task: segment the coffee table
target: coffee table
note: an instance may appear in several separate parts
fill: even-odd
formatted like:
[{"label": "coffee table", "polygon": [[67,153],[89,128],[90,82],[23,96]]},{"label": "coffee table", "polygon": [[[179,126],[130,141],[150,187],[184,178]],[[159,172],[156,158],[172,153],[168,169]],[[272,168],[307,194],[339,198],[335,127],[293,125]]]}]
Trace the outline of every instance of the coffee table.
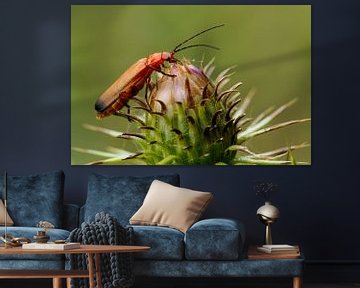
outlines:
[{"label": "coffee table", "polygon": [[0,279],[19,279],[42,278],[53,278],[53,288],[58,288],[62,287],[62,279],[66,278],[69,285],[71,278],[89,278],[89,288],[95,288],[95,281],[93,275],[95,274],[97,288],[102,288],[101,279],[101,253],[115,253],[138,252],[144,252],[151,248],[147,246],[136,246],[114,245],[80,245],[80,248],[68,250],[26,250],[21,248],[23,247],[0,248],[0,254],[15,254],[19,255],[32,254],[87,254],[88,258],[88,270],[0,270]]}]

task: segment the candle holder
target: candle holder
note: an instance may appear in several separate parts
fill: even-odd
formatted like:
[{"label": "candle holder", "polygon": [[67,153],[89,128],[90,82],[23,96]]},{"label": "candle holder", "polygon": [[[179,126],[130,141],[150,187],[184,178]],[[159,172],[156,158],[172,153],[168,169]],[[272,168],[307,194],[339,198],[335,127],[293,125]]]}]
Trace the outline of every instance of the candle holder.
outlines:
[{"label": "candle holder", "polygon": [[44,230],[39,230],[36,235],[33,236],[34,241],[38,243],[46,243],[49,241],[50,237],[47,233],[48,230],[56,227],[51,223],[43,220],[38,222],[36,226],[43,229]]},{"label": "candle holder", "polygon": [[50,238],[49,235],[46,234],[46,231],[38,231],[36,235],[33,236],[34,241],[37,243],[47,243]]}]

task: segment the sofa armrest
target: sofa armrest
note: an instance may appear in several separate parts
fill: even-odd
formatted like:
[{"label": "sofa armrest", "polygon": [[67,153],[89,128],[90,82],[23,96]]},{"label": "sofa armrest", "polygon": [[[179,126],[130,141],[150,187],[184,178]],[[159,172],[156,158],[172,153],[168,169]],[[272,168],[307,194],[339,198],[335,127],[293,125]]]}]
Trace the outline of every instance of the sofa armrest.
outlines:
[{"label": "sofa armrest", "polygon": [[245,240],[245,230],[243,225],[237,220],[221,218],[215,218],[213,219],[207,219],[196,222],[186,233],[185,238],[185,258],[189,260],[234,260],[239,258],[242,253]]},{"label": "sofa armrest", "polygon": [[78,227],[79,227],[79,206],[74,204],[64,204],[63,209],[63,228],[70,231]]}]

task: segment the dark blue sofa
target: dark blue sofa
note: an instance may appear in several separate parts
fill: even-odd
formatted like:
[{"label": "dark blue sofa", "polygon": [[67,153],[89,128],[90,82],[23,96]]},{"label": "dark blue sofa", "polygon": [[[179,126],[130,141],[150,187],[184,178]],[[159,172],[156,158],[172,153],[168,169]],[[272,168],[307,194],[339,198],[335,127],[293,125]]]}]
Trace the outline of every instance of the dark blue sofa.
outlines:
[{"label": "dark blue sofa", "polygon": [[[242,224],[238,221],[230,219],[206,219],[196,222],[185,234],[175,229],[155,226],[134,226],[135,244],[151,246],[151,250],[143,253],[135,253],[135,275],[139,276],[162,277],[297,277],[302,275],[303,259],[281,260],[247,260],[245,248],[245,230]],[[129,177],[107,176],[96,174],[89,175],[88,188],[86,202],[80,209],[75,205],[63,205],[64,174],[60,171],[50,173],[25,177],[10,177],[8,183],[9,187],[8,200],[9,213],[16,225],[8,229],[8,233],[18,236],[31,238],[40,229],[35,227],[39,221],[44,220],[54,223],[57,229],[51,229],[48,233],[52,239],[66,239],[72,229],[79,226],[83,221],[92,222],[96,213],[104,211],[117,218],[118,222],[124,226],[128,226],[129,220],[134,213],[139,209],[154,178],[179,187],[180,182],[179,175],[165,175],[150,177]],[[63,269],[65,264],[63,256],[35,255],[0,255],[0,269]],[[5,230],[0,226],[0,234]]]},{"label": "dark blue sofa", "polygon": [[[135,253],[135,274],[139,276],[162,277],[297,277],[302,275],[303,259],[279,260],[246,260],[245,229],[239,221],[231,219],[201,219],[191,227],[185,234],[175,229],[155,226],[134,226],[135,244],[151,246],[151,250],[143,253]],[[150,177],[129,177],[107,176],[92,173],[89,177],[87,199],[80,212],[80,221],[92,221],[95,214],[99,212],[104,211],[116,217],[120,224],[127,226],[132,215],[139,209],[154,178],[179,187],[180,182],[179,175],[165,175]]]}]

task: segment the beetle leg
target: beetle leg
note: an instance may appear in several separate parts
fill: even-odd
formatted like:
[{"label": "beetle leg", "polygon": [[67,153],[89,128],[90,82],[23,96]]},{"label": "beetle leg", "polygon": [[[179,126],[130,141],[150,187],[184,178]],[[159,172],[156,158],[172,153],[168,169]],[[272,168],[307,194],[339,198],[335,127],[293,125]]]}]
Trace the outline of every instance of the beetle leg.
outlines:
[{"label": "beetle leg", "polygon": [[[129,104],[127,102],[124,106],[128,107],[127,108],[127,114],[131,115],[129,114],[132,114],[130,112],[130,108],[131,108]],[[131,120],[129,117],[127,118],[129,122],[132,122],[132,118]]]},{"label": "beetle leg", "polygon": [[148,65],[146,66],[153,70],[158,72],[166,76],[172,77],[176,77],[177,76],[173,74],[169,74],[165,72],[160,69],[157,68],[150,65]]},{"label": "beetle leg", "polygon": [[148,88],[150,84],[150,78],[149,76],[146,80],[145,89],[145,100],[147,105],[151,112],[151,110],[152,110],[148,100]]}]

